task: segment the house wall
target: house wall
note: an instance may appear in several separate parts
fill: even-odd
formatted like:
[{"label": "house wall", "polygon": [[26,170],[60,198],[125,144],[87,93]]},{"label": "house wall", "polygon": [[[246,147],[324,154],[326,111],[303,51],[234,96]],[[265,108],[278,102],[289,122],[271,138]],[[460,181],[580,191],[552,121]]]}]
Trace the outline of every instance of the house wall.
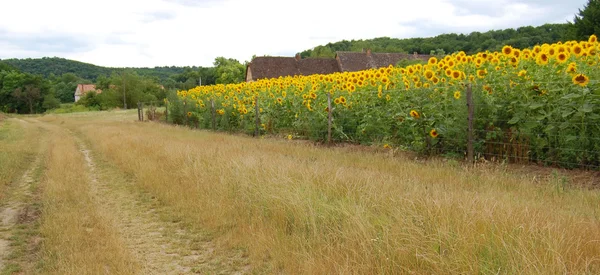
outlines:
[{"label": "house wall", "polygon": [[246,76],[246,82],[251,82],[253,81],[252,77],[252,73],[251,68],[252,67],[248,66]]},{"label": "house wall", "polygon": [[80,95],[81,95],[80,87],[79,84],[74,94],[75,102],[78,102],[79,101],[81,97]]}]

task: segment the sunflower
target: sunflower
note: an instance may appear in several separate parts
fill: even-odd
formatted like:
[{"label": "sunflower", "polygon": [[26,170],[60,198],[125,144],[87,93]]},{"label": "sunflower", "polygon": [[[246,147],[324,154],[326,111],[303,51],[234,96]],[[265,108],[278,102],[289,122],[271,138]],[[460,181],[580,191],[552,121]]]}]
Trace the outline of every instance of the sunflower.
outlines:
[{"label": "sunflower", "polygon": [[454,92],[454,95],[453,95],[455,99],[460,99],[461,95],[461,92],[459,91]]},{"label": "sunflower", "polygon": [[339,99],[342,104],[345,104],[347,101],[345,97],[344,96],[340,96]]},{"label": "sunflower", "polygon": [[540,53],[542,54],[538,55],[536,62],[539,65],[544,65],[548,64],[549,56],[545,53]]},{"label": "sunflower", "polygon": [[511,46],[507,45],[503,47],[502,50],[503,55],[508,56],[506,57],[511,56],[512,56],[513,50],[513,48]]},{"label": "sunflower", "polygon": [[410,116],[416,119],[420,118],[420,114],[415,110],[411,110],[410,112]]},{"label": "sunflower", "polygon": [[518,76],[521,77],[525,77],[527,75],[527,71],[525,70],[521,70],[520,72],[519,70]]},{"label": "sunflower", "polygon": [[282,98],[277,98],[277,103],[281,105],[283,101]]},{"label": "sunflower", "polygon": [[569,58],[569,54],[566,52],[561,52],[563,53],[559,53],[556,58],[558,62],[558,63],[562,63],[566,62]]},{"label": "sunflower", "polygon": [[572,46],[571,51],[574,54],[578,57],[580,57],[582,55],[583,51],[584,51],[582,46],[578,44],[576,44]]},{"label": "sunflower", "polygon": [[432,57],[428,60],[428,64],[433,65],[437,64],[438,61],[436,57]]},{"label": "sunflower", "polygon": [[578,85],[584,87],[589,83],[589,77],[584,74],[578,74],[573,77],[572,80],[575,85]]},{"label": "sunflower", "polygon": [[337,99],[334,99],[334,102],[336,105],[341,103],[341,102],[339,98],[335,98]]},{"label": "sunflower", "polygon": [[292,140],[293,138],[293,137],[290,133],[287,137],[288,140]]},{"label": "sunflower", "polygon": [[432,83],[434,84],[438,84],[440,80],[440,79],[434,76],[431,80]]},{"label": "sunflower", "polygon": [[192,116],[192,112],[187,112],[187,116],[190,117]]},{"label": "sunflower", "polygon": [[452,71],[452,78],[456,80],[460,79],[460,78],[462,75],[463,74],[459,71]]},{"label": "sunflower", "polygon": [[598,41],[598,39],[596,35],[591,35],[588,40],[589,43],[597,43]]},{"label": "sunflower", "polygon": [[484,78],[487,74],[487,70],[485,69],[481,70],[478,70],[477,72],[477,76],[480,78]]},{"label": "sunflower", "polygon": [[310,92],[309,97],[313,99],[316,99],[317,95],[315,92]]},{"label": "sunflower", "polygon": [[446,69],[445,72],[446,76],[451,77],[452,76],[452,72],[454,72],[450,69]]},{"label": "sunflower", "polygon": [[435,75],[435,73],[431,70],[426,70],[424,74],[424,75],[427,80],[431,80]]},{"label": "sunflower", "polygon": [[436,129],[432,129],[429,133],[429,135],[433,138],[437,138],[439,134],[438,133]]},{"label": "sunflower", "polygon": [[576,63],[573,62],[569,64],[566,71],[568,73],[575,73],[577,68],[577,67]]},{"label": "sunflower", "polygon": [[484,84],[483,89],[489,93],[487,94],[492,94],[492,90],[491,86],[487,85],[485,85]]}]

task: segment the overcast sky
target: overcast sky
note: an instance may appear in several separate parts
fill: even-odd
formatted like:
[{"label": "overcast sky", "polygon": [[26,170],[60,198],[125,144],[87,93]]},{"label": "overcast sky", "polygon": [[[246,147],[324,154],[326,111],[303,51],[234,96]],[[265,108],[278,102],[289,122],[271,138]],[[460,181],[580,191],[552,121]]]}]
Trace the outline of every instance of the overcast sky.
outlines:
[{"label": "overcast sky", "polygon": [[106,66],[119,67],[192,66],[211,66],[216,56],[232,57],[243,62],[254,55],[291,56],[298,52],[331,42],[355,39],[366,39],[385,36],[397,38],[428,37],[450,32],[465,33],[517,27],[527,25],[539,26],[545,23],[563,23],[569,20],[586,4],[586,0],[391,0],[346,1],[308,0],[297,1],[273,0],[147,0],[143,1],[123,0],[0,0],[0,59],[55,56]]}]

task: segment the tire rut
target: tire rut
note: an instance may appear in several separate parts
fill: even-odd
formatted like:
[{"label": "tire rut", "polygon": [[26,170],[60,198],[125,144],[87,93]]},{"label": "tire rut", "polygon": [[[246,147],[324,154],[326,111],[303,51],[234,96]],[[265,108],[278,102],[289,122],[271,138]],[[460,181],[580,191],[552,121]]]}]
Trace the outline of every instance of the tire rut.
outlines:
[{"label": "tire rut", "polygon": [[90,151],[81,139],[73,135],[86,162],[90,176],[89,180],[91,193],[106,216],[113,221],[124,242],[141,267],[143,274],[179,274],[194,273],[204,269],[202,265],[210,262],[211,254],[214,250],[211,243],[203,241],[192,243],[200,238],[186,230],[180,230],[176,224],[166,222],[161,220],[158,213],[147,203],[141,202],[137,196],[128,189],[128,182],[122,179],[116,181],[108,180],[104,181]]},{"label": "tire rut", "polygon": [[13,235],[13,230],[17,224],[21,222],[21,219],[27,219],[28,214],[27,209],[28,204],[31,203],[32,192],[31,187],[35,180],[34,175],[35,171],[39,169],[44,148],[44,141],[41,141],[39,151],[34,160],[14,187],[9,192],[7,201],[0,206],[0,272],[4,269],[7,263],[7,258],[11,253],[11,238]]}]

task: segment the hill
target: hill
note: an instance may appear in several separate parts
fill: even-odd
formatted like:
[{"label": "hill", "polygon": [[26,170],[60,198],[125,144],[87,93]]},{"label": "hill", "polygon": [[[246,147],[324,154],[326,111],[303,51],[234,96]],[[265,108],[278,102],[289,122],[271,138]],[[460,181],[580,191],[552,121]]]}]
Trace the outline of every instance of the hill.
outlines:
[{"label": "hill", "polygon": [[[8,59],[1,61],[16,68],[25,73],[36,74],[42,75],[47,78],[52,74],[59,76],[68,73],[73,73],[82,78],[94,81],[101,75],[110,76],[113,72],[122,70],[122,68],[118,68],[104,67],[82,62],[56,57],[46,57],[34,59],[30,58],[24,59]],[[126,68],[133,71],[139,75],[158,79],[162,82],[171,76],[184,73],[186,68],[195,70],[199,67],[177,67],[173,66],[169,67],[165,67],[145,68]]]},{"label": "hill", "polygon": [[460,51],[464,51],[470,54],[487,50],[496,51],[505,45],[510,45],[514,47],[523,48],[529,47],[539,44],[570,40],[572,37],[572,24],[546,24],[538,27],[526,26],[515,29],[493,30],[484,33],[478,32],[473,32],[469,34],[444,34],[429,38],[418,38],[400,39],[385,37],[363,40],[345,40],[320,46],[301,52],[302,58],[311,57],[334,57],[336,51],[360,51],[365,48],[370,48],[374,52],[389,52],[430,54],[434,51],[439,54],[450,53]]}]

